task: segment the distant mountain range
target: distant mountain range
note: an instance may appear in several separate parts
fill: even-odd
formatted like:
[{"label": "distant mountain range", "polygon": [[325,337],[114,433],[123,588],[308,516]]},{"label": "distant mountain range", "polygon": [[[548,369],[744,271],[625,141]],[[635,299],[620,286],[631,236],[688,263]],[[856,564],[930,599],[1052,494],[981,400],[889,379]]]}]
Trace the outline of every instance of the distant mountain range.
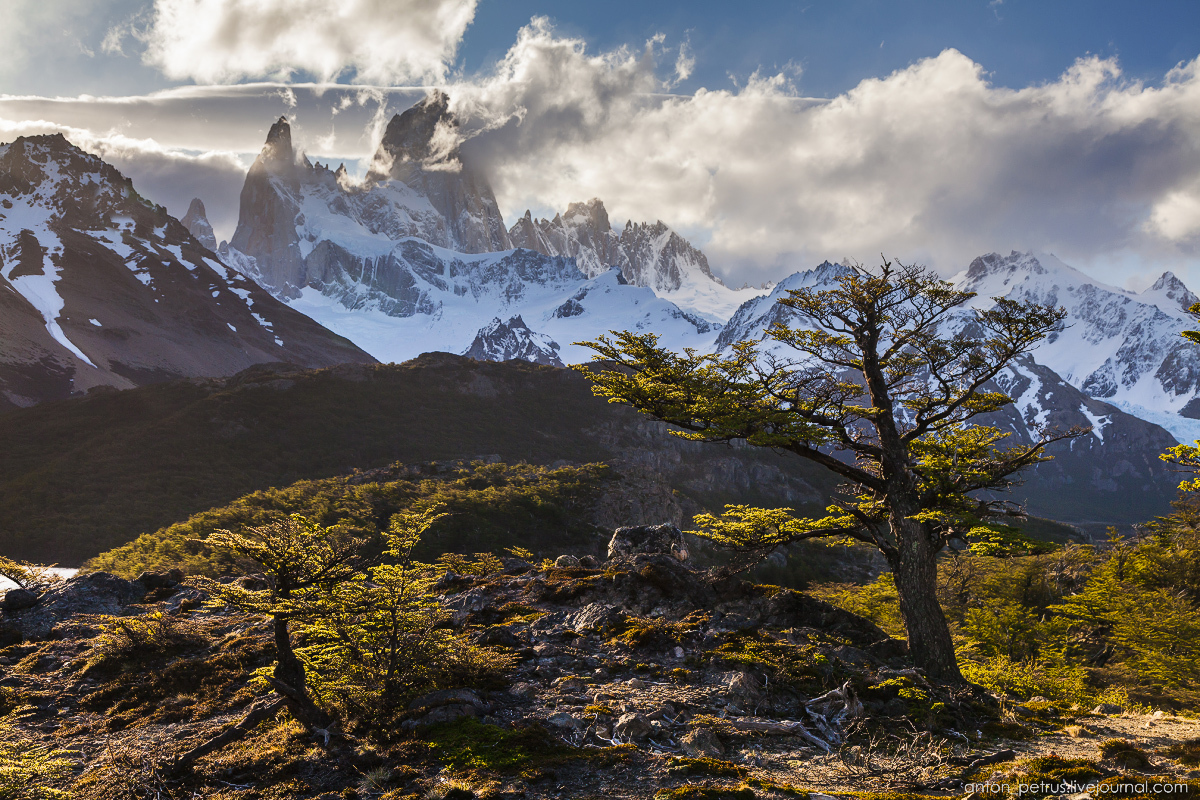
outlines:
[{"label": "distant mountain range", "polygon": [[[311,161],[295,146],[287,119],[276,120],[245,180],[238,227],[229,242],[218,242],[198,199],[180,221],[141,196],[115,169],[57,136],[18,139],[0,152],[0,407],[24,406],[105,386],[126,388],[175,378],[230,375],[256,363],[279,361],[313,367],[352,361],[402,361],[430,351],[449,351],[482,360],[520,359],[548,365],[581,363],[592,351],[574,344],[614,329],[656,333],[669,348],[718,352],[745,338],[761,338],[770,323],[789,316],[776,302],[788,289],[830,283],[846,270],[830,262],[792,275],[771,288],[731,290],[715,276],[703,252],[660,221],[613,227],[601,199],[573,204],[549,221],[526,213],[507,226],[485,173],[461,139],[446,94],[436,92],[392,119],[364,177]],[[1049,255],[983,255],[951,279],[955,286],[978,293],[971,306],[983,307],[999,296],[1065,306],[1069,325],[1009,368],[996,383],[1018,401],[997,420],[1021,439],[1039,424],[1090,425],[1094,431],[1038,470],[1029,492],[1047,491],[1069,505],[1062,488],[1085,486],[1124,497],[1130,520],[1163,510],[1174,488],[1156,456],[1174,441],[1200,437],[1200,349],[1178,335],[1193,323],[1184,310],[1197,298],[1170,272],[1141,294],[1103,285]],[[1093,520],[1096,502],[1082,501],[1060,519]],[[946,324],[963,325],[969,308]]]}]

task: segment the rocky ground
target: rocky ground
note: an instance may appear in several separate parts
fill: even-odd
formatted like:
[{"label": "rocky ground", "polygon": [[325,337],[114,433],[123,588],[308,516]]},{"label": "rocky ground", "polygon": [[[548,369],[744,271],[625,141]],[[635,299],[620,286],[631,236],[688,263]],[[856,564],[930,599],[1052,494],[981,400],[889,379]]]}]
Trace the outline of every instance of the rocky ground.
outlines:
[{"label": "rocky ground", "polygon": [[[605,563],[568,556],[540,565],[507,558],[502,571],[478,575],[445,574],[438,587],[449,624],[479,642],[513,652],[517,663],[501,686],[451,688],[413,701],[395,744],[384,748],[339,732],[311,734],[284,713],[261,724],[251,736],[200,760],[185,773],[169,769],[175,757],[237,722],[261,694],[250,673],[273,662],[270,628],[266,619],[204,604],[205,597],[177,574],[150,574],[130,582],[100,572],[81,576],[39,593],[9,592],[0,625],[0,703],[16,714],[15,735],[73,751],[74,772],[61,781],[81,798],[516,798],[772,798],[825,794],[900,798],[968,795],[985,779],[993,786],[978,797],[1018,796],[1017,784],[1043,778],[1056,786],[1157,775],[1189,780],[1200,746],[1180,747],[1200,735],[1195,719],[1126,713],[1121,708],[1071,709],[1036,700],[1021,704],[930,684],[907,662],[904,647],[869,622],[801,593],[693,572],[682,560],[682,540],[672,527],[618,530]],[[106,649],[113,618],[151,621],[174,630],[173,648],[148,660],[125,661]]]}]

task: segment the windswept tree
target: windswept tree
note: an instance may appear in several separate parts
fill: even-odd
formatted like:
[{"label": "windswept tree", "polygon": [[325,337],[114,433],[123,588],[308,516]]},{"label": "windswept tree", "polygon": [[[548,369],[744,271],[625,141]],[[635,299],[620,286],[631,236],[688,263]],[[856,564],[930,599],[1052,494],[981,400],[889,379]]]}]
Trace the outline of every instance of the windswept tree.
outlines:
[{"label": "windswept tree", "polygon": [[742,439],[750,444],[788,451],[825,467],[846,481],[823,518],[796,518],[788,508],[771,510],[729,505],[723,517],[697,516],[698,533],[726,547],[761,556],[786,543],[821,537],[848,537],[879,548],[893,571],[912,656],[932,679],[961,682],[951,636],[936,594],[936,558],[950,540],[965,538],[1003,516],[1020,516],[1020,509],[996,497],[1013,485],[1015,472],[1048,459],[1043,449],[1051,442],[1084,433],[1037,430],[1031,443],[1004,447],[1005,432],[971,421],[1013,402],[991,382],[1004,367],[1062,325],[1063,309],[997,298],[991,308],[968,312],[971,318],[948,333],[952,314],[975,294],[956,290],[924,267],[885,261],[877,271],[854,266],[831,287],[793,290],[778,302],[805,324],[793,327],[779,321],[767,331],[767,339],[796,353],[788,357],[765,352],[760,342],[740,341],[729,355],[676,354],[659,346],[656,336],[621,332],[584,344],[618,368],[582,368],[593,378],[595,392],[683,429],[676,434],[706,443]]}]

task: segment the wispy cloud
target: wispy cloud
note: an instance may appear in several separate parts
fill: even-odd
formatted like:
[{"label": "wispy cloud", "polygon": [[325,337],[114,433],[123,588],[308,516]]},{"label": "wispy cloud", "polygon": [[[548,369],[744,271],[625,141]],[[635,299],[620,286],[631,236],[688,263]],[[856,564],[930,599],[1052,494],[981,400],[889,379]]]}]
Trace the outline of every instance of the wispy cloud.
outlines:
[{"label": "wispy cloud", "polygon": [[342,76],[359,83],[444,80],[465,30],[473,19],[477,0],[155,0],[153,16],[146,34],[148,47],[143,59],[173,79],[190,79],[200,83],[226,83],[255,78],[289,79],[305,73],[325,82]]}]

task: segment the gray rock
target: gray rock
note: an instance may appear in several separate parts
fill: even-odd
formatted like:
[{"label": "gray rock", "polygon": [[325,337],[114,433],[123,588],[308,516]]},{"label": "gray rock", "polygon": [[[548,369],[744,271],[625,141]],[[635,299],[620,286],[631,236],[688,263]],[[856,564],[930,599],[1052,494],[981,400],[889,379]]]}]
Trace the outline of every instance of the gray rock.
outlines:
[{"label": "gray rock", "polygon": [[1109,703],[1101,703],[1094,708],[1091,713],[1105,715],[1113,715],[1122,713],[1124,710],[1121,706]]},{"label": "gray rock", "polygon": [[559,712],[550,716],[547,721],[554,726],[576,730],[586,727],[586,723],[581,720],[572,714],[565,712]]},{"label": "gray rock", "polygon": [[654,730],[650,723],[642,715],[635,713],[627,713],[619,717],[613,728],[614,735],[630,740],[641,741],[649,737]]},{"label": "gray rock", "polygon": [[487,594],[480,588],[475,588],[458,595],[445,602],[444,606],[451,614],[451,623],[456,626],[461,626],[469,619],[471,615],[485,608],[490,602]]},{"label": "gray rock", "polygon": [[717,758],[723,756],[725,751],[718,737],[711,729],[700,727],[690,731],[680,738],[680,742],[686,754],[694,758]]},{"label": "gray rock", "polygon": [[578,558],[572,555],[565,554],[560,556],[555,560],[554,564],[556,568],[576,568],[580,566],[580,563]]},{"label": "gray rock", "polygon": [[468,705],[479,711],[487,710],[488,706],[477,693],[469,689],[448,689],[427,694],[413,700],[408,706],[408,710],[420,710],[449,705]]},{"label": "gray rock", "polygon": [[688,557],[682,533],[678,527],[668,523],[659,525],[624,527],[616,529],[608,547],[608,559],[644,553],[670,555],[684,561]]},{"label": "gray rock", "polygon": [[584,633],[594,631],[603,633],[617,627],[627,616],[624,612],[610,605],[599,603],[593,603],[583,607],[569,617],[566,623],[577,633]]},{"label": "gray rock", "polygon": [[40,597],[39,593],[33,590],[24,588],[15,588],[8,590],[5,594],[4,599],[0,606],[5,611],[18,611],[30,608],[37,604]]},{"label": "gray rock", "polygon": [[728,698],[742,705],[752,707],[760,701],[763,695],[762,682],[749,673],[744,671],[734,673],[726,680],[726,694]]},{"label": "gray rock", "polygon": [[500,626],[495,626],[486,629],[475,638],[475,642],[480,645],[497,646],[512,648],[518,648],[522,644],[515,634],[507,628]]},{"label": "gray rock", "polygon": [[525,682],[520,682],[515,684],[509,689],[509,693],[516,697],[528,700],[535,699],[541,690],[536,684]]}]

